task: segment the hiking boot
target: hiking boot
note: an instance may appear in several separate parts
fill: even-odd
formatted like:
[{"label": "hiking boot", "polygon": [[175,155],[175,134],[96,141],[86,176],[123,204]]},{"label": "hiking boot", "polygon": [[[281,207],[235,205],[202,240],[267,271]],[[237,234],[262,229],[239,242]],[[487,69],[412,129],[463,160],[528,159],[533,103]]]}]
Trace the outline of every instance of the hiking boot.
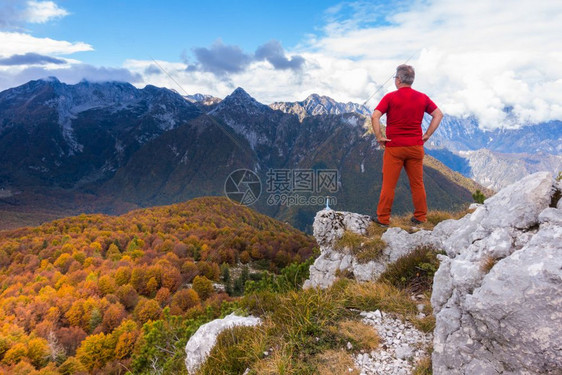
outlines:
[{"label": "hiking boot", "polygon": [[387,228],[389,227],[389,224],[385,224],[378,221],[378,218],[371,217],[371,221],[376,224],[382,227]]},{"label": "hiking boot", "polygon": [[413,224],[418,225],[425,223],[419,220],[414,217],[410,217],[412,218],[410,220]]}]

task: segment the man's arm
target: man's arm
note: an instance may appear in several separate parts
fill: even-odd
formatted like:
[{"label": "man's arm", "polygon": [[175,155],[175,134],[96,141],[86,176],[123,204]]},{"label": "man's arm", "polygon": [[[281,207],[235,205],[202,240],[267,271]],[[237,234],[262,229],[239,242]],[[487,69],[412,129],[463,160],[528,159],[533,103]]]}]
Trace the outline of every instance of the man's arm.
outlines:
[{"label": "man's arm", "polygon": [[380,120],[381,115],[383,114],[379,110],[375,110],[372,115],[371,117],[372,127],[377,140],[382,148],[384,148],[386,143],[387,142],[392,140],[383,137],[382,134]]},{"label": "man's arm", "polygon": [[438,127],[443,117],[443,114],[439,108],[437,108],[429,115],[433,117],[428,128],[424,135],[423,134],[422,139],[425,143],[428,140]]}]

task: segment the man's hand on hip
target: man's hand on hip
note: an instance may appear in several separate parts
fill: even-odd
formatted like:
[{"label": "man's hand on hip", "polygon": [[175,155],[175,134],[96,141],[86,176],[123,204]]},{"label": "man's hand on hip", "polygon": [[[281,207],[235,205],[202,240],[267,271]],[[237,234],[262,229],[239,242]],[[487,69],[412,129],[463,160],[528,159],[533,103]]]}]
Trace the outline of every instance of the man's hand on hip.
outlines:
[{"label": "man's hand on hip", "polygon": [[384,149],[386,144],[386,142],[390,142],[391,140],[384,137],[379,138],[381,139],[377,139],[378,142],[381,148]]}]

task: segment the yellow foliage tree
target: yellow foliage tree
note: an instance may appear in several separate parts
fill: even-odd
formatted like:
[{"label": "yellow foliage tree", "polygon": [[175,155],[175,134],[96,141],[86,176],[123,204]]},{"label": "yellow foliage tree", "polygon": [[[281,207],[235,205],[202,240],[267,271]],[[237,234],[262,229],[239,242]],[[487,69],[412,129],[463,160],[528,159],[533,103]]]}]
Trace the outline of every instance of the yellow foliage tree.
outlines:
[{"label": "yellow foliage tree", "polygon": [[5,354],[3,360],[2,358],[2,363],[9,365],[15,364],[19,362],[26,357],[27,353],[27,348],[25,344],[21,342],[18,342],[8,349]]},{"label": "yellow foliage tree", "polygon": [[100,277],[98,281],[98,287],[102,295],[113,294],[116,290],[116,284],[115,279],[108,275],[103,275],[105,276]]},{"label": "yellow foliage tree", "polygon": [[193,281],[193,288],[197,293],[202,300],[205,300],[211,296],[214,292],[214,288],[211,280],[208,279],[204,276],[196,276]]},{"label": "yellow foliage tree", "polygon": [[143,324],[150,320],[155,320],[159,319],[162,310],[158,302],[152,299],[141,299],[138,303],[134,310],[134,314],[139,322]]},{"label": "yellow foliage tree", "polygon": [[49,353],[49,347],[48,343],[45,339],[41,338],[33,338],[28,342],[27,349],[27,358],[30,360],[31,364],[37,368],[41,368],[47,365],[48,361]]},{"label": "yellow foliage tree", "polygon": [[84,366],[88,371],[92,371],[96,369],[100,369],[109,361],[113,358],[113,348],[110,339],[103,333],[100,334],[88,336],[81,344],[76,353],[76,357]]}]

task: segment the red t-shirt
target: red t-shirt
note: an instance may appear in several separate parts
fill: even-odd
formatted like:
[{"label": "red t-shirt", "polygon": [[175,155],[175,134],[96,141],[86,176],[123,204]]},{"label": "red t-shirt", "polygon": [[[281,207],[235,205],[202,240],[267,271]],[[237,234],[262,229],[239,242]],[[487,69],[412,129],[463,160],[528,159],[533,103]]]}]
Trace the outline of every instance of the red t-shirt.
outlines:
[{"label": "red t-shirt", "polygon": [[411,87],[403,87],[395,91],[387,94],[383,98],[375,109],[380,111],[383,114],[387,113],[386,130],[386,137],[392,141],[386,143],[386,147],[393,147],[423,145],[421,124],[425,112],[430,114],[437,109],[436,105],[427,95],[412,89]]}]

